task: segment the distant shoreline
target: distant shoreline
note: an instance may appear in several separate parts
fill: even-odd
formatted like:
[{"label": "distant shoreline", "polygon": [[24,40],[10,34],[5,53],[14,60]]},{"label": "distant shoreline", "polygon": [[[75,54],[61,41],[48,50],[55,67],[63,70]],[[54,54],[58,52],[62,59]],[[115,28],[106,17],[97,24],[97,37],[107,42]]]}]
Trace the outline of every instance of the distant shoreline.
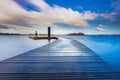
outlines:
[{"label": "distant shoreline", "polygon": [[[113,35],[109,35],[105,34],[106,35],[53,35],[56,36],[120,36],[120,34],[116,35],[118,34]],[[0,34],[0,35],[5,36],[16,36],[14,35],[21,36],[29,36],[29,34]],[[38,35],[41,36],[46,36],[44,35]],[[33,34],[33,36],[34,36],[34,35]]]},{"label": "distant shoreline", "polygon": [[[120,34],[83,34],[85,35],[81,34],[82,35],[74,34],[51,34],[51,36],[120,36]],[[13,33],[0,33],[0,35],[13,35],[26,36],[35,36],[35,34],[25,34]],[[48,36],[48,34],[38,34],[38,36]]]}]

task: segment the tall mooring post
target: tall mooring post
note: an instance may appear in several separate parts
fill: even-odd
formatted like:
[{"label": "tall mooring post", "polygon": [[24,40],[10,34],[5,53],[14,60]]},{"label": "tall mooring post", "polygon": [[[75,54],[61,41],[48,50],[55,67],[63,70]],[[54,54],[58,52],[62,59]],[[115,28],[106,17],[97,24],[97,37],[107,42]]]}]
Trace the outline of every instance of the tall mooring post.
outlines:
[{"label": "tall mooring post", "polygon": [[50,42],[51,34],[51,27],[48,27],[48,39]]},{"label": "tall mooring post", "polygon": [[37,31],[35,31],[35,35],[37,38],[38,34]]}]

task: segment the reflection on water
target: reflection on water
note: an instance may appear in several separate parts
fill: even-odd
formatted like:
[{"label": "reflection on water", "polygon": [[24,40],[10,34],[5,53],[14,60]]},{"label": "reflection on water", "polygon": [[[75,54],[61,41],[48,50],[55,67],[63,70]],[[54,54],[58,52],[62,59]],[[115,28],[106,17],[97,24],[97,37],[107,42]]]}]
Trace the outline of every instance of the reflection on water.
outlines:
[{"label": "reflection on water", "polygon": [[80,36],[76,37],[69,37],[72,38],[83,43],[84,44],[95,52],[101,57],[114,67],[117,71],[120,71],[120,36]]},{"label": "reflection on water", "polygon": [[25,52],[31,50],[42,46],[48,44],[48,40],[33,40],[29,38],[26,36],[0,36],[0,61],[10,57],[12,57]]},{"label": "reflection on water", "polygon": [[[61,52],[57,55],[62,56],[80,56],[81,54],[77,52],[79,52],[79,48],[78,50],[74,45],[70,44],[71,42],[71,40],[70,39],[60,38],[62,41],[61,43],[57,45],[57,48],[61,49],[58,51]],[[68,52],[69,50],[69,54]]]}]

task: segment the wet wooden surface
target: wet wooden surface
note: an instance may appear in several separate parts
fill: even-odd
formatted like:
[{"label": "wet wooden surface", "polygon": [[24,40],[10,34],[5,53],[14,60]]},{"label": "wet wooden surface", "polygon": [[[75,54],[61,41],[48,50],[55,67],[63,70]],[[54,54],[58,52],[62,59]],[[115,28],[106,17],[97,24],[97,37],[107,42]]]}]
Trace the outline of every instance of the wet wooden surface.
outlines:
[{"label": "wet wooden surface", "polygon": [[45,46],[32,50],[22,54],[8,59],[1,62],[0,63],[0,79],[3,80],[120,80],[120,73],[115,71],[114,70],[110,65],[101,58],[95,53],[87,47],[85,46],[81,43],[71,39],[64,38],[60,38],[60,39]]}]

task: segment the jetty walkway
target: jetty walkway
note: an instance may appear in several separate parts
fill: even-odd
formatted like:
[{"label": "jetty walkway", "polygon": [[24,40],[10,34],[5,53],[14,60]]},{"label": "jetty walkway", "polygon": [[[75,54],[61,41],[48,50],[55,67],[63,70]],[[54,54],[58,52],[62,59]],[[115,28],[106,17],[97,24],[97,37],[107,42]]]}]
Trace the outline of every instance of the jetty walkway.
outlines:
[{"label": "jetty walkway", "polygon": [[19,55],[5,60],[1,62],[0,63],[0,80],[120,80],[120,74],[119,72],[115,72],[113,68],[106,62],[95,53],[87,47],[81,43],[77,41],[71,39],[65,38],[59,38],[58,40],[42,47],[35,49]]}]

